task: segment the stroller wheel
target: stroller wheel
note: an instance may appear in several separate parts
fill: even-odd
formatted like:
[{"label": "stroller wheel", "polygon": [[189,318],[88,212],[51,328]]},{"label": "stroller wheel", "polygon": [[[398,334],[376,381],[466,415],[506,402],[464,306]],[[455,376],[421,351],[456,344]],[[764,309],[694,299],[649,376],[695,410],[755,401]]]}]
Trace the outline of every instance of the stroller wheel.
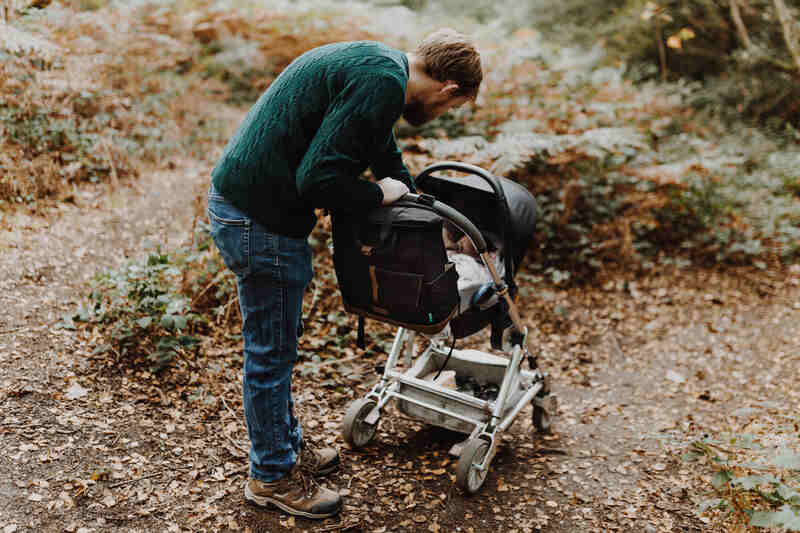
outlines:
[{"label": "stroller wheel", "polygon": [[462,451],[456,470],[456,484],[468,494],[474,494],[481,488],[488,474],[488,464],[485,469],[480,466],[487,454],[490,448],[490,444],[487,440],[480,438],[473,438],[467,442]]},{"label": "stroller wheel", "polygon": [[552,417],[557,409],[557,404],[556,397],[550,393],[540,398],[536,398],[533,403],[532,421],[535,428],[539,433],[548,434],[552,433]]},{"label": "stroller wheel", "polygon": [[364,421],[377,404],[374,400],[367,398],[362,398],[353,402],[348,409],[343,420],[342,432],[344,440],[354,449],[360,448],[368,444],[374,438],[377,428],[377,422],[370,424]]}]

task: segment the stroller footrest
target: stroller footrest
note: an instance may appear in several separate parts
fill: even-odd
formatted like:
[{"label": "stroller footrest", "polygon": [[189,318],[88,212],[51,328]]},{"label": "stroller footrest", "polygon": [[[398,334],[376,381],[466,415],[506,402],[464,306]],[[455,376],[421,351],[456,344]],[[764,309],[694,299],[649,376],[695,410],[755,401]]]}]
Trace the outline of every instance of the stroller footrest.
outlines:
[{"label": "stroller footrest", "polygon": [[478,399],[473,396],[461,393],[454,390],[442,387],[428,381],[408,376],[402,373],[390,371],[388,376],[407,388],[432,395],[438,396],[444,402],[450,401],[460,403],[474,408],[490,411],[489,403],[487,401]]},{"label": "stroller footrest", "polygon": [[[460,413],[448,408],[448,406],[441,406],[399,393],[393,395],[398,399],[414,406],[419,407],[439,415],[438,419],[429,418],[425,421],[435,424],[444,425],[446,428],[450,426],[447,419],[454,419],[474,426],[485,422],[485,420]],[[458,431],[461,428],[451,428]]]}]

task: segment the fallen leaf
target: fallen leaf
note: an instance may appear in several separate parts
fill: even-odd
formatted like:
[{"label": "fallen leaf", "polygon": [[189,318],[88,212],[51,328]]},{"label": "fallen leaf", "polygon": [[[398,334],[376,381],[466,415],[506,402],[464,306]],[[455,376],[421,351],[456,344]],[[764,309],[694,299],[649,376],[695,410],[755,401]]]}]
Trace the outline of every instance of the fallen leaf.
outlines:
[{"label": "fallen leaf", "polygon": [[676,383],[684,383],[687,379],[682,375],[672,370],[668,370],[665,376],[667,379]]},{"label": "fallen leaf", "polygon": [[89,391],[76,382],[75,382],[66,390],[65,394],[65,398],[70,400],[77,399],[87,396]]},{"label": "fallen leaf", "polygon": [[111,507],[115,505],[116,504],[116,500],[113,495],[111,491],[108,489],[104,489],[103,492],[103,497],[104,495],[102,502],[106,507]]},{"label": "fallen leaf", "polygon": [[667,46],[674,49],[681,49],[682,47],[682,43],[681,38],[677,35],[671,35],[667,40]]}]

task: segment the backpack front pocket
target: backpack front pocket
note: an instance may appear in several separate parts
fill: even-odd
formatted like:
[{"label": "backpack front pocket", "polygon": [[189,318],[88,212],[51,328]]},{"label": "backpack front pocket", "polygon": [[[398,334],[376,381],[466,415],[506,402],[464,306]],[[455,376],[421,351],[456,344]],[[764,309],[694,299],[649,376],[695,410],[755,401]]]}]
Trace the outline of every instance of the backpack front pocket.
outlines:
[{"label": "backpack front pocket", "polygon": [[372,298],[374,303],[379,309],[383,309],[393,314],[412,316],[420,312],[420,308],[423,283],[423,275],[388,270],[378,267],[370,266],[370,278],[372,289]]},{"label": "backpack front pocket", "polygon": [[437,322],[446,318],[451,314],[460,301],[457,284],[458,276],[454,263],[448,262],[445,266],[444,272],[428,283],[424,284],[423,297],[423,306],[429,317],[429,322]]}]

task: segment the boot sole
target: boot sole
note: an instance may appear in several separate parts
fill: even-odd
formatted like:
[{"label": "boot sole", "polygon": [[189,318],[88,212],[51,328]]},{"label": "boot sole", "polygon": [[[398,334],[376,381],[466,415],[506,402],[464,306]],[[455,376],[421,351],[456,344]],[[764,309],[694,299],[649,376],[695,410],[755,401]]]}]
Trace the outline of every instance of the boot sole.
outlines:
[{"label": "boot sole", "polygon": [[342,506],[341,504],[334,510],[328,513],[313,513],[292,508],[276,499],[266,496],[257,496],[251,492],[247,484],[245,487],[245,500],[252,504],[262,507],[268,507],[270,504],[289,514],[308,518],[317,519],[327,518],[338,514]]}]

